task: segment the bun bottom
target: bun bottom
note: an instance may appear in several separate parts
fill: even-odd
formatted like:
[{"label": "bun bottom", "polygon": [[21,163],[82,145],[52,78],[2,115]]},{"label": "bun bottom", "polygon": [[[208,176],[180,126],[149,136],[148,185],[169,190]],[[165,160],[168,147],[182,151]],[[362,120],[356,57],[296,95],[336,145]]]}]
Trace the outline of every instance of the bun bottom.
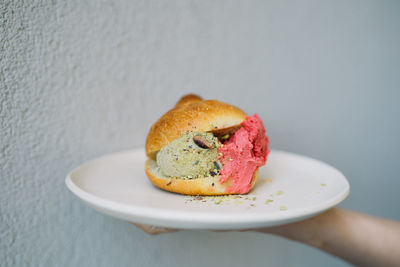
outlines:
[{"label": "bun bottom", "polygon": [[[190,179],[170,178],[162,176],[157,170],[157,166],[156,161],[152,159],[148,159],[145,164],[145,170],[146,174],[153,185],[164,190],[181,194],[190,195],[224,195],[237,194],[239,193],[227,192],[226,193],[226,189],[232,185],[232,178],[222,184],[219,181],[219,176],[210,177],[194,179]],[[251,188],[253,188],[258,178],[258,170],[256,170],[253,176]]]}]

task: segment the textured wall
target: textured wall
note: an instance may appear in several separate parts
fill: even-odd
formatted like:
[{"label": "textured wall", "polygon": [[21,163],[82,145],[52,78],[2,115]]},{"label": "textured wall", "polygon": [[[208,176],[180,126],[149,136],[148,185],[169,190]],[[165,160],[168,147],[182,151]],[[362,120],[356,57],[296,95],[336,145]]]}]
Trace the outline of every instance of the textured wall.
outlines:
[{"label": "textured wall", "polygon": [[400,83],[400,6],[398,1],[333,1],[329,4],[318,1],[289,2],[281,1],[134,1],[127,0],[103,1],[4,1],[0,2],[0,118],[1,122],[0,165],[0,266],[223,266],[266,266],[339,266],[345,263],[311,248],[274,237],[250,233],[219,233],[188,231],[159,236],[148,236],[129,224],[100,214],[83,205],[67,191],[63,181],[67,172],[82,162],[104,154],[141,146],[151,123],[185,92],[196,92],[208,98],[217,98],[239,105],[250,113],[258,112],[266,123],[273,147],[304,154],[324,160],[342,170],[347,176],[352,186],[352,194],[341,206],[400,220],[398,165],[400,157],[399,91]]}]

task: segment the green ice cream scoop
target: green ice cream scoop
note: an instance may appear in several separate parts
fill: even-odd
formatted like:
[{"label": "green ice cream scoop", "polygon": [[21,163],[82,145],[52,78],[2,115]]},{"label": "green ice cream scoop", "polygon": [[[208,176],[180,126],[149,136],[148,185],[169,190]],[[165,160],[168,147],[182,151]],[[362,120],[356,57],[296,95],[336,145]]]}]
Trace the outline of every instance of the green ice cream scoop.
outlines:
[{"label": "green ice cream scoop", "polygon": [[157,164],[160,168],[160,172],[167,177],[183,178],[184,179],[199,178],[217,175],[221,167],[221,166],[218,160],[218,152],[217,150],[221,145],[217,138],[210,133],[196,132],[188,132],[161,149],[157,155]]}]

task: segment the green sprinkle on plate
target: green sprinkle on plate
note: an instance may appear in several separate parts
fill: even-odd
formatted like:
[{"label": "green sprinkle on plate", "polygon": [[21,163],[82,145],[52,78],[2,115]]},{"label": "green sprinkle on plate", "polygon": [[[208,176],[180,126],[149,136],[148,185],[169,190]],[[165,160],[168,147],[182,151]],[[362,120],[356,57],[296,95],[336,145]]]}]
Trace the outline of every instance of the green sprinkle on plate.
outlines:
[{"label": "green sprinkle on plate", "polygon": [[266,205],[267,205],[272,202],[274,201],[271,199],[266,199],[265,204]]},{"label": "green sprinkle on plate", "polygon": [[217,199],[217,201],[216,199],[214,203],[217,205],[221,204],[222,200],[223,199]]},{"label": "green sprinkle on plate", "polygon": [[236,205],[244,204],[243,203],[243,201],[237,200],[233,203]]}]

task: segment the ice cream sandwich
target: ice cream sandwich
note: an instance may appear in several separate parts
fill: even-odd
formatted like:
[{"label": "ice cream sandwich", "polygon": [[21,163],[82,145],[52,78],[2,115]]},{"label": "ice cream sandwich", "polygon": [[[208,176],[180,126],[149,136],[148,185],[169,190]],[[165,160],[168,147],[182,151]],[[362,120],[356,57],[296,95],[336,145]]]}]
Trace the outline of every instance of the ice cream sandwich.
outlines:
[{"label": "ice cream sandwich", "polygon": [[145,171],[151,183],[160,188],[172,192],[190,195],[211,195],[246,194],[253,188],[257,180],[259,167],[265,165],[269,151],[268,147],[269,142],[263,122],[258,115],[248,116],[238,107],[216,100],[204,100],[199,96],[191,94],[181,98],[176,105],[153,124],[148,134],[146,142],[146,154],[148,158],[145,164]]}]

